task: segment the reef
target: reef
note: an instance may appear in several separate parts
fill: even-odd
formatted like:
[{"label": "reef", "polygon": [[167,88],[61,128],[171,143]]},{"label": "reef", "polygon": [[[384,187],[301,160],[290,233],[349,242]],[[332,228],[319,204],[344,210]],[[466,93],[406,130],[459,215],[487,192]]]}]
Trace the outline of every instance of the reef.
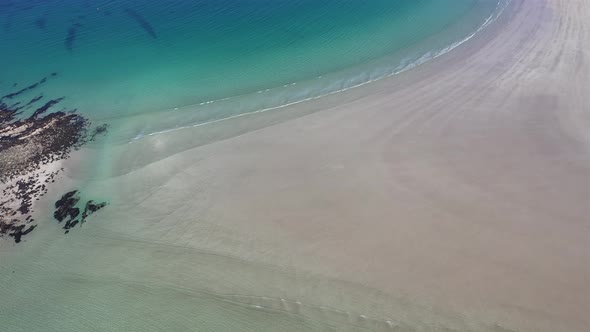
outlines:
[{"label": "reef", "polygon": [[42,94],[23,102],[16,100],[37,89],[50,78],[57,76],[57,72],[52,74],[35,83],[0,97],[0,189],[2,193],[0,201],[0,241],[7,236],[14,238],[15,242],[21,242],[21,238],[35,229],[34,220],[32,216],[34,203],[47,193],[50,185],[55,182],[63,169],[59,165],[59,161],[67,159],[70,153],[107,132],[108,125],[92,126],[89,120],[74,110],[51,111],[63,101],[64,97],[43,101],[44,98]]}]

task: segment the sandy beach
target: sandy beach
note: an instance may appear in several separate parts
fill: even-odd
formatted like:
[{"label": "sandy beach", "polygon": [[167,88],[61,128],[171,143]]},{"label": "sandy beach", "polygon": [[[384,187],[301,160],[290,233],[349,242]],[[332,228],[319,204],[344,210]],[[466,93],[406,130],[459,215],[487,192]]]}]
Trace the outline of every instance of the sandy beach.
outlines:
[{"label": "sandy beach", "polygon": [[[256,114],[225,122],[148,137],[122,146],[112,160],[119,160],[100,183],[81,189],[93,197],[100,197],[116,186],[120,190],[97,223],[89,222],[77,236],[56,239],[51,225],[41,225],[21,252],[0,252],[2,285],[25,285],[1,288],[0,297],[13,299],[0,305],[10,331],[30,331],[43,326],[51,330],[80,330],[90,326],[97,330],[170,330],[204,326],[203,330],[228,331],[264,330],[273,331],[301,330],[301,322],[308,330],[371,331],[587,331],[590,327],[590,98],[587,92],[590,81],[590,3],[585,0],[514,0],[499,20],[458,49],[405,73],[325,98],[298,104],[274,114]],[[179,152],[148,163],[141,160],[174,143]],[[270,323],[254,327],[237,323],[246,312]],[[65,177],[76,178],[76,155],[65,164]],[[39,317],[23,323],[19,314],[25,308],[39,312]],[[222,137],[210,134],[231,126],[240,130]],[[22,296],[24,291],[44,294],[34,302]],[[201,319],[218,316],[220,325],[205,325]],[[21,257],[35,256],[35,263],[20,261]],[[43,321],[56,316],[61,318],[47,326]]]}]

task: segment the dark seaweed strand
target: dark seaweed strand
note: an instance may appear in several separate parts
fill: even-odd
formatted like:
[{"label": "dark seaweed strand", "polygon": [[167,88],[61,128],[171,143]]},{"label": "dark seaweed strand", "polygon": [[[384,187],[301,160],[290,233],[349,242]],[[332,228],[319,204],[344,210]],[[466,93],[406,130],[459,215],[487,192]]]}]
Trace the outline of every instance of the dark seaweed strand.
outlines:
[{"label": "dark seaweed strand", "polygon": [[26,92],[34,89],[45,83],[49,77],[45,77],[39,81],[24,88],[15,92],[0,97],[0,102],[4,100],[5,99],[12,99]]},{"label": "dark seaweed strand", "polygon": [[154,29],[150,23],[143,17],[137,12],[131,9],[125,9],[124,11],[128,16],[132,18],[139,23],[143,30],[144,29],[152,38],[156,39],[158,38],[156,33]]},{"label": "dark seaweed strand", "polygon": [[39,96],[33,98],[23,107],[27,107],[42,99],[43,97],[43,95],[39,95]]},{"label": "dark seaweed strand", "polygon": [[49,109],[63,100],[65,98],[62,98],[64,97],[52,100],[51,100],[46,103],[35,111],[31,116],[31,118],[36,118],[40,115],[44,113]]},{"label": "dark seaweed strand", "polygon": [[65,48],[69,51],[71,51],[73,50],[73,46],[75,41],[77,32],[77,28],[73,26],[69,28],[68,28],[66,37],[64,41]]}]

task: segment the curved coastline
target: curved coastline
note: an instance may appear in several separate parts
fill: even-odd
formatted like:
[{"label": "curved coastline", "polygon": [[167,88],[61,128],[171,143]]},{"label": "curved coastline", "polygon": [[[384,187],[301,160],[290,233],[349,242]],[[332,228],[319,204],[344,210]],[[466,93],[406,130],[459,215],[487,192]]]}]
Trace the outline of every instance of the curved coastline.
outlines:
[{"label": "curved coastline", "polygon": [[[318,77],[314,80],[288,83],[280,87],[264,89],[246,95],[234,96],[202,102],[196,104],[179,106],[156,112],[155,120],[147,120],[142,116],[129,115],[132,120],[134,118],[147,124],[129,137],[124,133],[122,139],[127,143],[141,139],[146,136],[152,136],[193,127],[198,127],[264,112],[272,111],[326,97],[332,94],[336,94],[384,79],[405,72],[454,50],[470,40],[496,20],[503,12],[512,0],[498,0],[495,10],[482,20],[474,30],[462,35],[458,32],[450,38],[444,35],[444,31],[420,41],[404,50],[399,51],[368,63],[334,73],[327,73]],[[436,50],[429,46],[434,40],[449,38],[449,43]],[[329,81],[328,87],[318,82],[322,80]],[[294,86],[302,86],[302,91],[297,91]],[[261,108],[257,104],[263,104],[272,102]],[[125,119],[110,118],[117,121]],[[251,103],[253,106],[243,106]]]}]

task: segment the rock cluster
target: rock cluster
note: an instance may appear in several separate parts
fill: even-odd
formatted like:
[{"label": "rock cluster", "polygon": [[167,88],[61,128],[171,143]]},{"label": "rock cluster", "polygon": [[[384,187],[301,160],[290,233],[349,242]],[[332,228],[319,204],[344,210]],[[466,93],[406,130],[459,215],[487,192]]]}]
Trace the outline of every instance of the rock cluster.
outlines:
[{"label": "rock cluster", "polygon": [[107,202],[96,203],[92,200],[87,201],[83,212],[82,213],[81,218],[77,219],[80,214],[80,208],[76,206],[80,200],[77,189],[63,195],[55,204],[54,218],[60,223],[65,221],[64,229],[66,234],[69,233],[69,230],[77,225],[85,223],[87,218],[94,213],[107,205]]},{"label": "rock cluster", "polygon": [[38,93],[33,98],[21,100],[26,96],[38,89],[50,79],[56,77],[58,73],[53,73],[35,83],[0,97],[0,189],[2,193],[0,200],[0,241],[7,235],[14,238],[15,242],[20,242],[22,236],[28,234],[34,229],[32,214],[33,203],[48,191],[48,186],[55,181],[62,168],[50,169],[49,165],[68,158],[70,153],[98,136],[106,133],[107,125],[92,127],[89,121],[75,110],[66,111],[62,110],[51,112],[64,98],[51,99],[43,102],[44,96]]}]

